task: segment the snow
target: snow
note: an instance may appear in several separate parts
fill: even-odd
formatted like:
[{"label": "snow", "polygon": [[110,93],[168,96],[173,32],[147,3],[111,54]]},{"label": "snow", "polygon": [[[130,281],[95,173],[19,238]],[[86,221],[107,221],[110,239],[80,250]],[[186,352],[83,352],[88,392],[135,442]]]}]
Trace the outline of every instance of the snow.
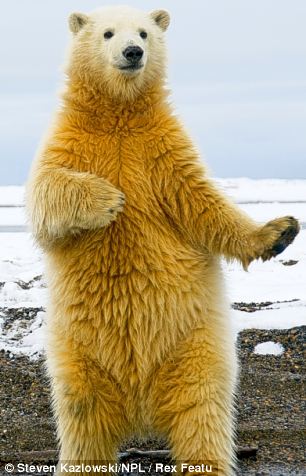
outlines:
[{"label": "snow", "polygon": [[296,306],[290,306],[282,308],[278,307],[252,312],[252,313],[234,310],[231,311],[232,322],[234,331],[238,333],[246,329],[267,329],[272,330],[289,329],[295,327],[306,325],[306,301],[298,303],[300,304]]},{"label": "snow", "polygon": [[39,357],[44,352],[45,338],[45,323],[44,325],[45,311],[36,312],[31,314],[36,317],[28,322],[29,321],[22,321],[22,323],[15,321],[9,329],[8,331],[3,328],[6,321],[4,314],[0,310],[0,328],[2,331],[0,342],[0,349],[6,350],[13,354],[25,354],[33,358]]},{"label": "snow", "polygon": [[[227,282],[227,286],[231,301],[236,302],[251,302],[280,301],[296,299],[306,299],[306,230],[302,230],[297,237],[293,244],[289,247],[281,254],[267,262],[263,263],[260,259],[251,263],[247,272],[243,272],[239,263],[235,262],[223,265]],[[291,260],[299,261],[294,266],[287,266],[282,263],[287,263]]]},{"label": "snow", "polygon": [[24,186],[1,186],[0,189],[0,206],[22,206],[24,203]]},{"label": "snow", "polygon": [[215,180],[221,188],[232,198],[238,203],[274,202],[306,202],[306,180],[267,179],[257,180],[241,177],[243,178],[225,179],[220,178]]},{"label": "snow", "polygon": [[284,350],[284,347],[279,343],[278,343],[271,341],[267,341],[269,342],[260,343],[255,346],[254,353],[260,355],[274,355],[278,356],[283,354]]},{"label": "snow", "polygon": [[33,355],[42,353],[44,348],[45,338],[45,326],[44,324],[45,312],[39,312],[36,317],[36,319],[33,323],[30,328],[30,332],[22,339],[21,344],[18,350],[22,353],[29,353]]},{"label": "snow", "polygon": [[24,208],[20,206],[13,206],[9,207],[5,206],[1,206],[0,209],[0,226],[22,225],[25,226],[26,222],[26,218],[25,215]]},{"label": "snow", "polygon": [[293,216],[300,220],[302,223],[306,221],[306,200],[305,203],[281,203],[277,202],[269,203],[265,202],[261,203],[239,203],[240,208],[253,218],[256,222],[265,222],[280,216]]},{"label": "snow", "polygon": [[[41,309],[46,307],[47,291],[43,276],[44,268],[42,254],[35,246],[28,232],[7,232],[8,227],[12,225],[25,226],[25,215],[22,207],[24,191],[23,187],[0,187],[0,327],[2,331],[0,337],[0,348],[18,354],[22,353],[36,358],[42,351],[44,344],[44,323],[45,314]],[[253,312],[232,309],[230,315],[236,333],[248,328],[267,329],[285,329],[306,324],[306,225],[294,242],[285,252],[268,262],[257,261],[251,264],[247,273],[243,271],[241,265],[235,262],[223,264],[229,299],[233,303],[271,303]],[[239,179],[218,179],[219,186],[235,199],[247,213],[260,222],[289,214],[295,216],[305,223],[306,211],[306,180],[253,180],[243,178]],[[12,323],[5,310],[13,308],[12,315],[20,308],[28,309],[30,313],[28,318],[20,322],[16,318]],[[290,266],[285,264],[293,260],[298,262]]]},{"label": "snow", "polygon": [[34,245],[29,233],[0,233],[0,308],[5,307],[17,308],[22,307],[41,307],[46,305],[46,291],[45,284],[43,280],[43,265],[42,256],[40,252]]}]

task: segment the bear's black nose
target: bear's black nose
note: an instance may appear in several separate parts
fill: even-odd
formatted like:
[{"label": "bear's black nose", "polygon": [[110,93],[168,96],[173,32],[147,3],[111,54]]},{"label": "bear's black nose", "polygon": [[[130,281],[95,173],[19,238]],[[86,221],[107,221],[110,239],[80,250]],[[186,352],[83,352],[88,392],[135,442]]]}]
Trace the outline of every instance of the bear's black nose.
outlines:
[{"label": "bear's black nose", "polygon": [[139,62],[143,55],[143,49],[138,46],[128,46],[123,52],[123,56],[125,57],[127,61],[131,63],[135,63]]}]

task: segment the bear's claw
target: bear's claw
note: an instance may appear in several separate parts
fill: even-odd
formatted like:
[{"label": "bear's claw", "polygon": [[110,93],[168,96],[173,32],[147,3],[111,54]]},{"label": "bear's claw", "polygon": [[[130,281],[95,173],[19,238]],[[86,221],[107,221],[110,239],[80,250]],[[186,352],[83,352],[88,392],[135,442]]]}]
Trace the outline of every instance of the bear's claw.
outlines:
[{"label": "bear's claw", "polygon": [[273,246],[265,250],[261,257],[263,261],[265,261],[271,258],[276,256],[284,251],[293,241],[299,232],[300,228],[298,221],[293,217],[289,216],[284,218],[281,224],[279,220],[272,221],[266,225],[274,227],[274,224],[276,228],[282,228],[285,224],[285,228],[281,232],[279,236],[275,242],[274,242]]}]

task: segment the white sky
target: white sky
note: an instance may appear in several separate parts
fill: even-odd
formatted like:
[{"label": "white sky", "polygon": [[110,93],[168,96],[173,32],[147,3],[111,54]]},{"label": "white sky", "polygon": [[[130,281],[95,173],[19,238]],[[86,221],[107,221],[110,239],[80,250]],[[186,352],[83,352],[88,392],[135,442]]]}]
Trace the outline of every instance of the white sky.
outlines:
[{"label": "white sky", "polygon": [[[184,2],[166,0],[148,1],[128,0],[128,4],[145,9],[166,8],[171,12],[172,22],[167,34],[169,46],[169,81],[178,110],[215,176],[229,176],[306,178],[306,0],[191,0]],[[68,39],[67,17],[71,11],[89,11],[100,6],[101,2],[90,0],[25,0],[10,0],[2,5],[0,20],[0,55],[1,59],[0,82],[0,184],[19,184],[24,182],[34,153],[41,136],[57,103],[56,92],[62,81],[61,67]],[[123,3],[107,0],[106,5]]]}]

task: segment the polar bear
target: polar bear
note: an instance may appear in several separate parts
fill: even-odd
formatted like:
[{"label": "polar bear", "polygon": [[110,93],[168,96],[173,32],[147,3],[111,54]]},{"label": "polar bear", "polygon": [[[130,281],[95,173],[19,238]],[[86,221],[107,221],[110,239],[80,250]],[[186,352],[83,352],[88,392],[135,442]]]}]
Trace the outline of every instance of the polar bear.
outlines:
[{"label": "polar bear", "polygon": [[298,232],[300,226],[293,217],[280,218],[263,225],[254,222],[233,204],[217,189],[200,164],[198,153],[172,109],[165,86],[166,70],[165,34],[170,21],[168,13],[162,9],[148,13],[122,6],[102,8],[90,14],[73,13],[69,19],[72,40],[66,67],[67,81],[60,109],[34,163],[28,185],[28,210],[34,236],[45,252],[50,298],[48,313],[47,365],[52,385],[54,410],[57,422],[61,461],[71,462],[114,461],[120,443],[132,434],[153,431],[167,438],[174,459],[182,463],[212,463],[213,474],[233,475],[235,463],[234,428],[234,399],[237,369],[235,347],[231,332],[219,258],[238,259],[246,269],[253,259],[269,259],[284,250]]}]

